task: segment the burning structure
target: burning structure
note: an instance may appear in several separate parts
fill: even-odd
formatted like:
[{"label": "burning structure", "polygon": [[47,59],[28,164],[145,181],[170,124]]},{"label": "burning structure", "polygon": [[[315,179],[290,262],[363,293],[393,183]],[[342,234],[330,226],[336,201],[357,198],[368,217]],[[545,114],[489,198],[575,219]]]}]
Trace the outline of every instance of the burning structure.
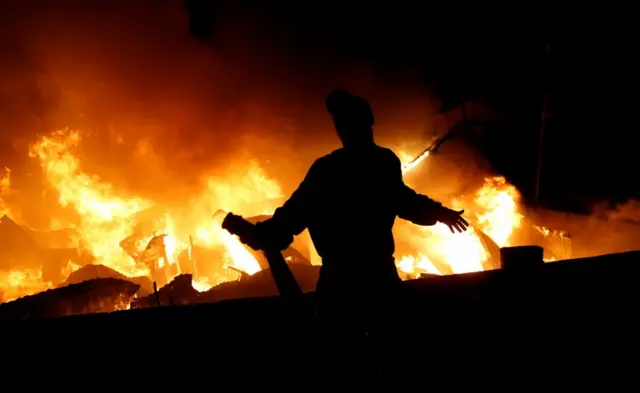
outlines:
[{"label": "burning structure", "polygon": [[[42,138],[31,146],[30,155],[39,162],[49,188],[54,191],[60,205],[72,209],[78,217],[65,228],[63,221],[52,221],[53,229],[64,229],[67,234],[62,249],[72,251],[74,255],[66,255],[57,249],[57,257],[68,260],[42,263],[43,253],[34,254],[36,231],[30,234],[11,219],[12,213],[7,207],[1,228],[17,234],[5,236],[13,250],[5,250],[6,259],[38,260],[30,270],[11,270],[5,273],[2,285],[5,301],[50,288],[64,282],[70,274],[86,265],[103,265],[126,277],[147,277],[162,287],[183,272],[194,274],[194,287],[204,291],[217,284],[256,273],[265,268],[260,256],[248,250],[235,238],[221,229],[220,224],[211,216],[219,209],[242,211],[243,207],[250,206],[249,214],[255,216],[271,212],[282,200],[282,194],[276,180],[268,179],[257,164],[252,164],[240,178],[238,186],[208,179],[206,191],[195,199],[197,212],[196,220],[183,220],[179,213],[144,198],[118,195],[114,187],[82,171],[80,161],[75,151],[81,140],[81,133],[71,130],[63,130]],[[507,245],[512,232],[519,227],[522,217],[517,208],[517,191],[500,177],[488,179],[467,204],[476,215],[475,229],[464,235],[460,241],[472,246],[455,245],[443,229],[438,227],[427,229],[435,247],[423,245],[426,233],[410,228],[399,228],[408,240],[399,261],[399,268],[410,278],[422,273],[443,274],[481,270],[492,266],[495,247]],[[305,257],[294,249],[285,254],[294,263],[309,264],[313,256]],[[10,182],[9,172],[3,183],[7,193]],[[28,253],[16,257],[17,249]],[[422,251],[411,254],[410,248]],[[467,255],[459,254],[463,249]]]},{"label": "burning structure", "polygon": [[[17,352],[31,354],[24,343],[46,353],[77,353],[90,360],[94,372],[114,369],[96,366],[99,356],[112,353],[122,360],[122,346],[136,338],[136,353],[145,354],[161,354],[172,360],[160,381],[194,375],[193,352],[219,355],[224,366],[216,372],[235,371],[256,377],[246,369],[252,365],[273,379],[283,364],[273,361],[273,353],[298,355],[286,364],[289,372],[313,370],[313,363],[299,361],[301,348],[308,353],[313,329],[297,329],[276,298],[262,298],[278,293],[263,260],[224,230],[214,213],[222,209],[255,218],[272,212],[287,194],[286,181],[297,182],[293,173],[271,174],[266,161],[250,155],[229,156],[202,165],[220,165],[219,171],[193,170],[202,182],[185,192],[176,178],[188,177],[187,165],[177,165],[181,152],[172,151],[177,138],[163,137],[170,148],[154,150],[161,142],[129,137],[115,126],[101,129],[107,136],[96,150],[86,148],[94,136],[91,127],[56,131],[45,122],[38,137],[28,136],[21,151],[33,165],[26,170],[16,165],[0,173],[0,330],[7,359],[13,342],[22,344]],[[423,362],[403,361],[402,379],[419,375],[411,366],[436,374],[442,367],[457,370],[462,362],[495,375],[496,362],[487,361],[487,353],[496,358],[503,373],[510,366],[540,368],[535,359],[545,359],[545,370],[562,355],[552,359],[547,355],[586,347],[592,353],[605,335],[607,348],[629,348],[625,333],[638,330],[626,314],[607,312],[611,304],[633,309],[638,253],[577,261],[548,263],[541,270],[525,274],[497,268],[501,247],[529,244],[543,245],[548,261],[627,250],[626,246],[605,244],[612,237],[637,233],[633,224],[572,217],[560,213],[533,211],[520,204],[518,190],[500,176],[468,176],[480,181],[447,193],[432,194],[433,189],[416,183],[436,158],[398,142],[391,144],[405,163],[405,182],[453,207],[464,209],[473,228],[463,235],[452,236],[445,227],[420,228],[399,221],[396,226],[397,264],[410,294],[402,305],[412,333],[399,335],[398,343],[412,358],[426,346],[435,367],[425,367]],[[303,291],[312,291],[317,278],[319,262],[307,237],[301,236],[286,253],[292,272]],[[85,104],[84,97],[65,87],[78,80],[65,73],[63,93],[74,114],[114,119],[106,106]],[[131,176],[110,176],[93,156],[106,149]],[[95,101],[118,102],[93,83],[78,90],[95,93]],[[88,59],[64,53],[58,65],[83,64]],[[132,185],[152,177],[159,195]],[[161,109],[180,114],[181,108],[154,101]],[[23,193],[26,177],[39,187]],[[135,159],[114,153],[135,149]],[[35,320],[13,329],[12,322]],[[60,121],[68,126],[71,118],[67,112]],[[168,59],[150,57],[154,66]],[[181,307],[156,306],[213,303]],[[202,153],[189,163],[202,163]],[[161,165],[161,158],[172,161],[174,165]],[[71,24],[54,24],[63,31]],[[38,33],[55,43],[55,36]],[[574,338],[565,331],[583,333]],[[498,341],[510,348],[502,352]],[[227,354],[243,358],[235,362]],[[98,47],[92,36],[90,48]],[[260,297],[229,302],[223,300]],[[621,355],[610,353],[609,361]],[[224,136],[213,142],[224,144]],[[247,353],[255,356],[247,363]],[[176,344],[166,342],[177,337]]]},{"label": "burning structure", "polygon": [[[82,134],[73,130],[62,130],[42,137],[30,146],[30,156],[40,164],[48,190],[53,191],[59,205],[71,210],[74,214],[51,219],[48,231],[26,229],[15,222],[10,205],[3,200],[4,215],[0,225],[4,234],[3,259],[12,262],[0,275],[3,301],[7,302],[43,291],[98,279],[113,279],[132,283],[136,289],[124,291],[127,295],[112,295],[112,308],[88,306],[86,312],[168,304],[179,304],[222,300],[237,297],[273,295],[277,293],[264,270],[267,266],[263,256],[248,249],[234,236],[222,229],[221,220],[215,212],[221,210],[234,210],[255,216],[254,221],[259,221],[281,203],[283,195],[277,182],[267,177],[256,162],[251,162],[232,180],[205,179],[205,190],[183,206],[164,206],[151,200],[118,192],[116,187],[84,172],[78,154]],[[548,260],[565,259],[571,256],[570,238],[564,233],[555,233],[526,219],[520,208],[518,191],[500,176],[487,178],[475,191],[449,201],[454,208],[465,209],[472,226],[465,234],[453,236],[445,226],[419,227],[405,223],[396,224],[397,267],[406,280],[426,275],[444,275],[489,270],[498,268],[500,248],[527,242],[537,236],[537,243],[546,245]],[[312,244],[306,239],[300,239],[284,254],[303,290],[312,292],[317,277]],[[404,153],[406,176],[428,159],[430,149],[411,159]],[[7,171],[3,181],[3,195],[9,195],[11,171]],[[154,295],[154,284],[160,291]],[[55,232],[57,244],[51,240]]]},{"label": "burning structure", "polygon": [[[109,18],[102,15],[123,10],[104,6],[94,20],[76,10],[46,9],[68,23],[48,18],[18,25],[10,36],[28,36],[25,53],[33,55],[43,72],[19,65],[15,79],[47,93],[37,105],[65,108],[48,117],[29,103],[26,119],[38,119],[35,134],[12,141],[31,164],[0,170],[0,297],[5,304],[26,296],[95,279],[125,280],[139,286],[127,307],[153,304],[154,281],[159,289],[160,303],[224,299],[269,294],[264,261],[221,228],[219,221],[211,216],[219,210],[232,211],[249,218],[271,213],[282,201],[296,176],[284,171],[273,176],[267,159],[251,152],[224,153],[226,136],[211,140],[208,146],[220,144],[218,161],[205,159],[210,155],[200,145],[188,152],[171,150],[183,135],[167,126],[153,138],[142,135],[128,136],[136,128],[153,128],[146,121],[115,113],[146,112],[149,108],[138,103],[139,96],[172,116],[159,117],[159,122],[174,120],[190,130],[198,111],[209,114],[212,101],[240,101],[242,87],[264,101],[269,101],[245,86],[257,81],[255,67],[237,71],[239,55],[222,62],[179,34],[186,34],[186,25],[127,35],[112,27],[111,20],[127,20],[121,24],[139,27],[139,16],[148,11]],[[429,153],[406,142],[413,138],[418,146],[425,142],[414,133],[390,125],[398,137],[388,142],[405,162],[405,182],[455,208],[464,209],[473,229],[462,235],[452,236],[444,226],[421,228],[399,221],[396,226],[397,265],[406,280],[427,275],[445,275],[495,269],[500,247],[527,244],[545,244],[546,258],[558,260],[626,249],[592,247],[592,234],[578,235],[583,223],[567,227],[569,220],[550,215],[544,218],[520,204],[518,190],[501,176],[470,176],[479,182],[446,193],[419,185],[421,169],[430,166]],[[301,236],[287,253],[294,274],[305,290],[312,290],[319,261],[307,236]],[[270,111],[253,100],[246,106],[223,107],[201,123],[238,130],[269,122],[268,116],[245,125],[244,115]],[[115,156],[121,173],[104,176],[100,154]],[[430,134],[440,134],[455,123],[456,110],[435,122]],[[189,274],[192,282],[182,297],[172,294],[162,297],[172,288],[182,288]],[[186,190],[177,180],[197,176],[199,184]],[[279,97],[290,103],[311,95],[305,86],[303,94]],[[294,82],[304,79],[288,70],[280,76]],[[271,142],[268,157],[286,150]],[[186,169],[196,165],[217,166],[216,171]],[[380,112],[402,110],[407,102],[396,107],[380,108]],[[136,56],[142,46],[157,54]],[[171,80],[162,88],[151,88],[159,80]],[[145,192],[146,183],[154,183],[156,192]],[[287,134],[295,147],[303,149],[292,134]],[[215,68],[214,83],[204,78]],[[332,84],[352,79],[353,75],[345,71],[346,76]],[[252,146],[267,145],[262,139],[253,140]],[[174,17],[156,23],[177,23]],[[73,123],[74,128],[50,132]],[[285,130],[296,125],[277,123]],[[573,237],[549,228],[567,230]],[[271,82],[260,87],[273,91]],[[22,132],[27,123],[14,126]],[[121,309],[120,299],[111,309]],[[230,88],[219,81],[229,79]],[[10,84],[8,92],[13,94],[15,85]],[[7,104],[17,104],[19,100],[7,100]],[[10,112],[22,108],[6,106]],[[82,28],[94,23],[91,31]],[[292,164],[282,160],[287,170]],[[304,145],[320,149],[315,143]],[[257,139],[258,133],[246,133]],[[86,310],[108,310],[94,307]]]}]

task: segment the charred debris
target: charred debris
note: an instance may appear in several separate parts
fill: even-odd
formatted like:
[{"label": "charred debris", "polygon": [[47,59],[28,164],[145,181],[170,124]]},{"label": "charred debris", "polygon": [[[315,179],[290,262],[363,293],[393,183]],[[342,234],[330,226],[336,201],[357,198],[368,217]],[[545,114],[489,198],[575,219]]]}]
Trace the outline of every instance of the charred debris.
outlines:
[{"label": "charred debris", "polygon": [[[278,295],[278,290],[269,271],[269,266],[264,254],[247,249],[255,258],[262,270],[252,275],[238,271],[238,280],[220,283],[206,291],[199,292],[194,287],[192,277],[198,271],[216,274],[212,269],[222,269],[222,256],[219,251],[193,245],[182,253],[176,264],[166,264],[159,269],[158,259],[166,256],[164,234],[154,235],[143,250],[137,250],[134,244],[140,240],[133,234],[119,244],[131,258],[150,267],[151,276],[128,277],[105,265],[97,264],[94,258],[80,247],[76,248],[56,247],[68,243],[69,235],[64,233],[39,233],[23,228],[5,215],[0,221],[0,256],[18,269],[42,267],[42,280],[52,284],[49,290],[0,304],[0,324],[82,314],[117,311],[126,309],[214,302],[231,299]],[[320,267],[314,266],[299,252],[291,247],[282,253],[283,257],[301,288],[306,292],[314,290]],[[65,276],[63,271],[69,262],[80,268]],[[251,217],[252,222],[260,221],[266,217]],[[2,301],[2,288],[0,288],[0,301]]]},{"label": "charred debris", "polygon": [[[47,291],[8,302],[0,305],[0,324],[82,314],[144,308],[218,302],[224,300],[276,296],[280,293],[278,283],[274,281],[267,255],[248,249],[258,262],[262,270],[252,275],[239,273],[238,280],[222,283],[202,292],[195,289],[192,278],[196,273],[217,274],[213,269],[221,268],[222,255],[218,251],[191,244],[189,251],[181,254],[177,264],[167,264],[161,269],[156,269],[158,258],[166,257],[163,234],[154,235],[143,250],[138,250],[134,245],[138,240],[133,235],[121,241],[120,245],[133,259],[150,265],[151,276],[128,277],[105,265],[96,264],[94,258],[81,247],[75,248],[59,247],[68,244],[69,233],[60,232],[41,234],[21,227],[8,217],[0,219],[0,234],[4,240],[0,244],[0,253],[5,260],[9,259],[14,266],[25,267],[24,261],[42,267],[42,280],[52,283],[52,288]],[[319,266],[312,266],[308,259],[293,247],[289,247],[281,255],[301,292],[313,292],[319,273]],[[491,257],[487,260],[485,269],[490,270],[500,268],[500,249],[491,239],[476,228],[485,248]],[[63,268],[69,261],[80,267],[61,280]],[[259,216],[246,219],[250,224],[264,220],[269,216]]]}]

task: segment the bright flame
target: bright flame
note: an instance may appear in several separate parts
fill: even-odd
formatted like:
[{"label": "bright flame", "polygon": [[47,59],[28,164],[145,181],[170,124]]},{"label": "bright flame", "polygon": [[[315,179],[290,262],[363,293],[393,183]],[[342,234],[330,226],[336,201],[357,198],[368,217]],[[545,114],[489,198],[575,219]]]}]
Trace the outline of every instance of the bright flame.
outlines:
[{"label": "bright flame", "polygon": [[3,198],[9,191],[11,186],[11,181],[10,176],[11,172],[9,168],[5,168],[3,173],[0,177],[0,218],[6,215],[10,217],[10,211]]},{"label": "bright flame", "polygon": [[[81,134],[74,130],[62,130],[42,138],[30,148],[30,156],[38,159],[49,186],[57,192],[59,205],[73,208],[79,218],[76,222],[66,222],[58,217],[52,217],[51,228],[75,227],[81,238],[76,246],[85,250],[95,258],[95,262],[109,267],[129,277],[140,276],[151,276],[152,270],[162,271],[167,282],[182,271],[177,261],[183,251],[188,252],[188,258],[193,257],[188,236],[192,230],[195,245],[211,248],[223,247],[225,266],[232,267],[221,277],[194,276],[193,285],[197,290],[204,291],[221,282],[237,278],[237,270],[252,275],[260,270],[260,265],[254,256],[237,238],[221,228],[221,223],[211,219],[212,213],[220,209],[237,212],[248,216],[271,213],[282,202],[282,194],[278,184],[266,176],[256,161],[245,162],[241,169],[231,172],[229,178],[210,177],[203,179],[205,186],[203,192],[190,200],[188,204],[191,210],[187,228],[176,227],[176,218],[168,213],[154,222],[153,233],[145,233],[137,237],[129,253],[120,245],[121,241],[135,233],[139,223],[137,217],[143,210],[156,206],[153,201],[119,191],[96,176],[92,176],[82,171],[80,161],[72,151],[80,145]],[[52,287],[51,283],[44,283],[37,272],[11,271],[4,280],[0,275],[0,284],[4,289],[4,301]],[[156,249],[144,250],[152,237],[163,234],[162,247],[166,256]],[[66,276],[80,267],[68,264],[61,275]],[[3,191],[10,183],[7,171],[0,183]],[[149,254],[155,262],[150,264],[142,259]],[[0,209],[4,209],[4,203],[0,198]]]},{"label": "bright flame", "polygon": [[44,291],[53,287],[52,283],[43,280],[42,275],[42,268],[35,269],[12,270],[5,272],[0,272],[0,302],[10,301],[19,297]]},{"label": "bright flame", "polygon": [[402,164],[402,174],[406,174],[410,172],[418,166],[430,155],[430,151],[427,150],[417,157],[411,160],[408,160],[408,156],[405,154],[401,154],[401,159],[407,162]]},{"label": "bright flame", "polygon": [[256,259],[240,241],[237,236],[232,235],[221,227],[220,223],[214,222],[207,226],[203,226],[196,229],[196,237],[202,241],[205,246],[212,246],[216,244],[223,244],[226,248],[228,253],[226,262],[231,266],[246,273],[251,275],[259,271],[260,267]]},{"label": "bright flame", "polygon": [[[51,229],[74,227],[82,239],[73,246],[85,250],[98,262],[130,277],[159,275],[150,278],[164,277],[161,281],[167,282],[183,270],[181,259],[193,260],[194,246],[223,251],[223,261],[210,261],[221,265],[223,273],[208,273],[194,272],[193,287],[199,291],[204,291],[221,282],[237,279],[239,271],[250,275],[260,271],[260,265],[252,253],[237,238],[221,228],[221,220],[211,219],[215,211],[235,212],[247,217],[272,213],[282,202],[283,196],[279,184],[267,177],[258,162],[251,160],[238,160],[238,165],[227,168],[225,176],[210,176],[203,179],[203,190],[186,201],[186,206],[164,214],[153,221],[152,228],[140,229],[140,212],[157,205],[154,201],[119,190],[97,177],[85,173],[74,151],[81,142],[81,135],[75,130],[63,130],[42,138],[30,148],[30,156],[38,159],[48,186],[56,192],[58,203],[71,209],[77,214],[77,219],[51,217]],[[473,198],[451,202],[454,208],[464,208],[466,217],[475,226],[462,234],[451,234],[448,228],[440,223],[430,228],[403,224],[403,237],[409,238],[415,249],[413,254],[398,257],[397,268],[407,277],[415,277],[422,273],[437,274],[459,273],[483,270],[490,255],[477,230],[482,231],[499,246],[510,245],[513,232],[520,224],[522,216],[518,211],[518,191],[501,177],[487,178],[483,186],[474,193]],[[0,272],[0,282],[4,302],[53,287],[52,283],[43,280],[41,270]],[[412,160],[404,160],[403,173],[408,173],[419,165],[429,156],[429,151]],[[5,192],[10,186],[9,170],[0,179],[0,191]],[[81,267],[69,261],[61,273],[65,277]],[[0,198],[0,213],[9,213],[4,201]],[[150,240],[158,235],[164,235],[158,245]],[[123,239],[133,239],[125,252]]]},{"label": "bright flame", "polygon": [[77,131],[57,131],[51,137],[44,137],[37,143],[31,146],[30,156],[38,158],[43,169],[47,181],[57,191],[60,205],[73,207],[80,217],[79,231],[82,237],[82,246],[96,258],[97,262],[108,266],[127,276],[149,275],[148,267],[135,261],[126,254],[119,245],[120,241],[130,235],[132,228],[135,224],[134,214],[151,206],[150,202],[138,197],[129,198],[117,196],[111,185],[103,182],[96,176],[91,176],[81,171],[78,158],[72,154],[71,149],[77,146],[80,141],[80,135]]},{"label": "bright flame", "polygon": [[[454,200],[451,207],[455,209],[464,209],[467,220],[474,225],[465,232],[453,234],[446,225],[439,223],[431,227],[423,227],[403,225],[401,230],[402,234],[410,239],[413,246],[418,250],[417,255],[403,257],[398,260],[397,267],[407,277],[415,277],[422,273],[437,274],[456,273],[464,273],[484,270],[490,255],[477,231],[480,230],[495,242],[498,247],[510,246],[510,240],[515,229],[519,228],[523,217],[518,210],[519,193],[513,186],[508,184],[504,177],[491,177],[485,179],[484,185],[476,192],[471,203],[465,203],[461,200]],[[400,155],[407,163],[403,165],[403,174],[409,173],[430,154],[426,152],[410,162],[405,154]],[[441,264],[435,263],[430,259],[437,259]]]},{"label": "bright flame", "polygon": [[[244,173],[236,174],[233,180],[210,178],[206,180],[208,190],[194,201],[197,210],[205,212],[210,217],[215,211],[237,212],[249,216],[272,214],[282,201],[282,192],[280,186],[275,182],[267,177],[256,161],[248,161],[248,168],[244,167]],[[217,244],[223,244],[227,251],[226,263],[231,267],[251,275],[261,270],[259,263],[249,250],[243,245],[236,236],[221,228],[222,220],[208,220],[199,223],[195,230],[196,239],[205,246],[213,247]]]},{"label": "bright flame", "polygon": [[412,257],[406,256],[397,261],[397,267],[402,273],[409,274],[413,274],[417,271],[423,272],[428,274],[443,275],[426,256],[422,255],[418,257]]},{"label": "bright flame", "polygon": [[510,246],[509,240],[515,228],[519,228],[523,217],[518,210],[517,201],[520,197],[518,191],[512,186],[507,184],[504,177],[495,177],[485,179],[485,185],[477,192],[475,200],[476,205],[482,208],[482,212],[476,214],[477,224],[498,246],[503,247]]}]

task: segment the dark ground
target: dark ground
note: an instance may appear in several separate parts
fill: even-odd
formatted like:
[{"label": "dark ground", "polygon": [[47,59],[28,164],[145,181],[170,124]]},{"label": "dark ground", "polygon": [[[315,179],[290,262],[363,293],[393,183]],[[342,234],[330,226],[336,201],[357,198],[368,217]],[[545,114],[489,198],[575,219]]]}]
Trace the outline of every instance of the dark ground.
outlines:
[{"label": "dark ground", "polygon": [[[634,312],[638,297],[636,289],[640,254],[635,252],[546,264],[540,271],[523,274],[499,270],[406,282],[401,318],[389,322],[397,327],[396,347],[399,351],[390,362],[398,368],[390,377],[396,383],[416,380],[434,386],[465,384],[496,386],[513,381],[537,383],[591,383],[592,378],[618,384],[628,380],[638,346],[638,323]],[[309,320],[296,317],[276,297],[230,301],[206,305],[166,307],[55,319],[3,328],[0,336],[4,359],[40,359],[28,367],[33,370],[76,366],[86,378],[105,374],[105,365],[123,365],[125,371],[116,377],[132,382],[147,379],[152,386],[158,381],[191,384],[203,374],[212,381],[231,380],[243,385],[258,381],[265,386],[272,384],[310,387],[327,377],[318,370],[332,360],[323,355],[319,360],[313,356],[322,345]]]}]

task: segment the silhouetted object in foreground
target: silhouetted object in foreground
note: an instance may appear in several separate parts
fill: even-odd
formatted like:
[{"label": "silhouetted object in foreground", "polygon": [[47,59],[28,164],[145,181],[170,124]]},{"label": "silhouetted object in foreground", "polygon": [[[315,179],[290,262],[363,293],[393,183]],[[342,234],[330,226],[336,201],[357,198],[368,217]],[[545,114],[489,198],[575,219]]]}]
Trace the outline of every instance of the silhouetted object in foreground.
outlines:
[{"label": "silhouetted object in foreground", "polygon": [[506,270],[529,273],[533,270],[539,268],[544,265],[543,256],[543,248],[539,246],[519,246],[515,247],[505,247],[501,248],[500,253],[501,255],[500,268]]},{"label": "silhouetted object in foreground", "polygon": [[[324,333],[334,336],[329,340],[344,352],[344,345],[359,341],[365,331],[372,333],[375,326],[382,326],[376,320],[387,319],[400,281],[394,259],[394,243],[392,230],[396,216],[419,225],[434,225],[437,221],[448,225],[452,232],[464,231],[468,225],[459,212],[446,208],[426,196],[418,194],[403,183],[401,161],[391,150],[375,145],[373,134],[374,116],[367,101],[344,90],[335,90],[328,97],[325,105],[333,117],[335,127],[344,147],[316,160],[303,181],[287,202],[276,210],[272,218],[255,225],[256,234],[249,245],[254,249],[283,250],[293,242],[293,237],[308,228],[315,247],[323,262],[317,287],[318,305],[317,314]],[[355,364],[348,356],[335,356],[348,363]]]},{"label": "silhouetted object in foreground", "polygon": [[[634,313],[638,302],[637,282],[640,277],[640,251],[589,258],[547,263],[527,274],[501,269],[402,282],[406,294],[402,306],[409,317],[405,320],[388,322],[398,324],[403,333],[395,337],[400,353],[388,360],[400,365],[393,381],[403,381],[428,374],[434,382],[456,383],[461,379],[477,388],[495,389],[497,378],[478,378],[474,376],[508,375],[508,380],[536,381],[555,386],[561,381],[568,386],[595,381],[567,371],[567,365],[597,376],[603,382],[629,385],[636,382],[629,360],[640,350],[640,322]],[[316,386],[326,378],[310,363],[315,335],[304,327],[298,328],[280,297],[246,299],[190,306],[160,307],[122,312],[89,315],[0,326],[0,342],[4,359],[11,359],[17,370],[27,364],[13,359],[36,358],[46,360],[29,363],[29,372],[44,375],[57,365],[68,368],[68,362],[54,355],[59,353],[66,359],[89,359],[87,373],[97,381],[104,377],[104,368],[113,367],[114,359],[135,359],[141,353],[157,354],[152,362],[137,362],[137,370],[157,370],[158,361],[171,365],[171,372],[165,372],[162,378],[149,378],[150,371],[130,373],[146,384],[174,382],[184,383],[186,375],[192,375],[196,366],[206,367],[211,376],[256,381],[263,386]],[[166,350],[158,354],[159,343],[168,342]],[[0,319],[4,314],[4,306],[0,304]],[[203,353],[211,355],[198,362]],[[132,332],[138,334],[131,344]],[[337,352],[325,362],[342,354]]]},{"label": "silhouetted object in foreground", "polygon": [[[327,99],[327,108],[333,116],[335,126],[344,147],[318,159],[311,167],[305,179],[287,202],[275,212],[272,218],[257,224],[256,228],[265,243],[283,249],[291,243],[294,236],[308,228],[315,246],[323,261],[323,265],[317,291],[322,294],[346,294],[367,289],[376,292],[394,287],[399,281],[393,257],[394,247],[392,229],[396,216],[420,225],[433,225],[438,221],[447,224],[453,232],[466,230],[467,224],[459,212],[453,211],[423,195],[418,194],[403,183],[400,161],[392,151],[376,145],[373,136],[374,117],[367,101],[341,89],[331,93]],[[251,247],[266,247],[259,244]]]},{"label": "silhouetted object in foreground", "polygon": [[281,295],[299,307],[303,307],[302,292],[293,275],[289,269],[280,251],[281,249],[277,243],[267,244],[261,244],[261,235],[257,231],[257,226],[239,216],[229,213],[225,218],[222,224],[222,228],[227,229],[230,233],[238,235],[243,242],[255,249],[260,249],[264,251],[275,282]]}]

